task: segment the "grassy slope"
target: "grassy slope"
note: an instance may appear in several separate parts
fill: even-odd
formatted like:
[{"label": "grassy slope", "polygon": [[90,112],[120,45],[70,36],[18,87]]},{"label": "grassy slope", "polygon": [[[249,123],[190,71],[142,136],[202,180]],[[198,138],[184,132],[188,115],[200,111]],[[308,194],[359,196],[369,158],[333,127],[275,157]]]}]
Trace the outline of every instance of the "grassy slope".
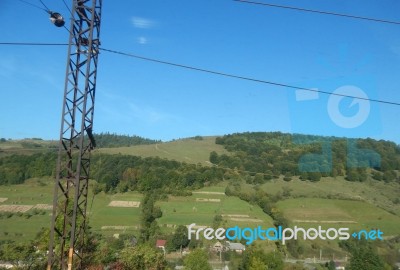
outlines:
[{"label": "grassy slope", "polygon": [[48,151],[56,151],[58,146],[58,141],[35,140],[29,139],[23,140],[8,140],[4,142],[0,142],[0,158],[7,155],[16,154],[28,155]]},{"label": "grassy slope", "polygon": [[142,145],[129,147],[107,148],[103,148],[95,150],[95,153],[120,154],[133,155],[145,157],[152,157],[157,156],[161,158],[171,159],[182,162],[193,163],[201,163],[206,165],[209,164],[209,158],[210,152],[215,151],[220,154],[225,153],[229,153],[220,145],[215,145],[215,137],[203,137],[203,140],[185,139],[162,143],[149,145]]},{"label": "grassy slope", "polygon": [[[236,197],[230,197],[219,193],[224,193],[225,187],[222,183],[219,187],[207,187],[194,192],[192,196],[184,197],[170,197],[168,201],[161,201],[159,204],[164,214],[159,220],[159,224],[163,226],[170,224],[184,225],[187,224],[196,223],[196,225],[210,226],[215,215],[223,215],[227,225],[232,226],[239,225],[243,227],[255,227],[259,225],[268,226],[272,226],[272,219],[262,211],[259,207],[253,206],[244,201],[243,201]],[[234,221],[227,215],[248,215],[247,220]],[[204,200],[202,199],[221,200],[218,202],[201,202],[197,200]],[[263,222],[255,222],[255,220],[259,220]],[[201,192],[211,192],[208,194]]]},{"label": "grassy slope", "polygon": [[[164,201],[158,202],[164,213],[162,218],[158,221],[160,226],[168,231],[175,225],[195,223],[199,225],[207,225],[211,226],[213,218],[216,214],[220,214],[249,215],[249,219],[257,219],[262,220],[262,223],[255,223],[251,221],[233,221],[228,217],[223,218],[227,221],[227,225],[237,225],[254,227],[258,225],[271,226],[272,222],[271,218],[262,212],[260,208],[251,205],[234,197],[229,197],[219,194],[208,194],[196,193],[191,196],[185,197],[170,197],[168,201]],[[90,225],[94,231],[109,235],[115,233],[132,232],[136,232],[140,223],[140,208],[109,207],[108,205],[112,200],[129,201],[140,201],[143,195],[136,192],[128,192],[123,194],[108,195],[103,193],[98,194],[94,197],[93,206],[91,203],[92,195],[89,195],[88,207]],[[1,205],[22,205],[51,204],[53,187],[51,180],[31,180],[22,185],[6,186],[0,186],[0,198],[8,198],[8,200],[0,204]],[[0,240],[9,239],[19,241],[26,241],[33,238],[40,228],[50,226],[50,215],[51,211],[47,210],[45,215],[34,215],[28,219],[24,216],[18,216],[15,214],[9,218],[4,217],[0,219]],[[224,192],[226,183],[222,183],[218,186],[208,187],[197,191],[202,192]],[[196,198],[220,199],[220,202],[197,202]],[[110,228],[102,229],[103,226],[128,226],[125,228]],[[194,206],[197,211],[192,211]]]},{"label": "grassy slope", "polygon": [[[369,230],[377,228],[384,232],[384,236],[395,236],[400,235],[400,217],[396,216],[365,202],[358,201],[340,200],[313,198],[297,198],[282,201],[278,203],[278,207],[282,210],[285,216],[291,220],[292,225],[302,226],[307,228],[312,227],[316,227],[320,225],[326,228],[333,227],[337,228],[342,227],[347,227],[353,230],[365,229]],[[320,222],[315,223],[311,221]]]},{"label": "grassy slope", "polygon": [[395,183],[387,183],[371,180],[363,183],[346,181],[343,177],[331,178],[332,177],[322,179],[318,182],[312,183],[308,181],[301,181],[294,177],[292,181],[286,182],[280,179],[271,181],[263,185],[262,188],[267,192],[271,194],[275,194],[283,191],[283,188],[287,188],[291,189],[291,194],[296,197],[315,197],[333,199],[343,199],[358,200],[366,202],[370,204],[386,210],[400,216],[400,204],[396,204],[394,203],[400,191],[400,185]]},{"label": "grassy slope", "polygon": [[[204,140],[186,139],[181,139],[169,142],[147,145],[140,145],[128,147],[104,148],[99,148],[94,150],[93,153],[120,154],[132,155],[146,157],[159,157],[177,161],[198,164],[209,165],[209,158],[210,152],[215,151],[219,154],[228,153],[221,145],[215,144],[215,137],[202,137]],[[57,150],[58,142],[54,141],[34,140],[12,140],[0,143],[0,157],[12,154],[31,154],[50,150],[55,151]]]}]

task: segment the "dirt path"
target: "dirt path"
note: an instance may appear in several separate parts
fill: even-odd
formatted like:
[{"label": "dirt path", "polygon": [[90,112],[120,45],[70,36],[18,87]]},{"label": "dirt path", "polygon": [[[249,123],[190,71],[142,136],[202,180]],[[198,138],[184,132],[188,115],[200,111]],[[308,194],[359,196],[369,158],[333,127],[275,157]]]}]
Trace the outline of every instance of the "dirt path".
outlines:
[{"label": "dirt path", "polygon": [[203,191],[200,191],[196,192],[191,192],[194,194],[202,194],[217,195],[225,195],[225,193],[221,192],[209,192]]}]

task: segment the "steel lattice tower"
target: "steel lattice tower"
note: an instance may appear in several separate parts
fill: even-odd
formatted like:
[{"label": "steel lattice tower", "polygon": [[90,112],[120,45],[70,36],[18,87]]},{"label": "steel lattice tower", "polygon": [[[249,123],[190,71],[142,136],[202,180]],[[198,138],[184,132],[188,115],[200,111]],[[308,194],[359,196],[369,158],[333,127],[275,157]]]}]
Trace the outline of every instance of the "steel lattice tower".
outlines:
[{"label": "steel lattice tower", "polygon": [[63,103],[59,150],[56,170],[56,177],[54,190],[53,207],[50,236],[48,263],[47,269],[79,269],[83,268],[84,245],[87,221],[86,211],[87,207],[90,160],[90,151],[96,146],[92,133],[96,83],[98,58],[100,42],[99,41],[102,0],[73,0],[72,8],[66,73]]}]

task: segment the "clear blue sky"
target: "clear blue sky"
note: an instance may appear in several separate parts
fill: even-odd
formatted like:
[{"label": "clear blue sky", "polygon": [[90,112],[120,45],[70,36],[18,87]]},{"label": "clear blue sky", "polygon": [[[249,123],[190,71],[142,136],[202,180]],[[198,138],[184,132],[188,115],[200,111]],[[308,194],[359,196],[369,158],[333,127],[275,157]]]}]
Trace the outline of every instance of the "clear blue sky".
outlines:
[{"label": "clear blue sky", "polygon": [[[348,93],[400,103],[400,26],[251,5],[227,0],[177,1],[148,0],[144,1],[115,1],[103,1],[101,39],[102,47],[172,62],[259,79],[308,87],[330,92]],[[254,131],[276,131],[356,137],[370,137],[400,142],[400,106],[386,105],[337,98],[325,95],[299,92],[295,90],[186,70],[102,52],[99,59],[94,131],[136,135],[156,139],[168,140],[198,135],[221,135],[235,132]],[[67,47],[0,46],[0,137],[11,138],[41,137],[47,139],[58,139],[66,61]],[[46,13],[16,0],[1,0],[0,5],[1,42],[38,42],[63,43],[68,41],[68,32],[51,24]],[[400,21],[400,2],[396,0],[291,0],[273,0],[271,3]],[[43,0],[46,5],[68,17],[68,12],[61,0]],[[39,6],[39,0],[25,0]]]}]

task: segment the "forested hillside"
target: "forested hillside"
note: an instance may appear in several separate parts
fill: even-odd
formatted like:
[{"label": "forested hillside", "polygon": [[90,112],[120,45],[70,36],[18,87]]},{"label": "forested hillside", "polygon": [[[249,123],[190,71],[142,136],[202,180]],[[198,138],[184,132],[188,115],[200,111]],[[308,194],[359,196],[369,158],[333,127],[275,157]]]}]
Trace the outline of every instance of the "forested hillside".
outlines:
[{"label": "forested hillside", "polygon": [[[216,138],[216,143],[223,146],[229,153],[220,155],[213,150],[210,154],[210,166],[204,166],[153,157],[146,158],[129,155],[122,155],[96,154],[92,156],[91,177],[100,184],[99,188],[105,191],[118,189],[123,190],[127,189],[144,191],[156,188],[179,190],[189,187],[200,187],[209,182],[216,182],[236,176],[245,179],[250,184],[258,184],[283,175],[285,180],[290,181],[292,176],[299,176],[304,180],[318,181],[321,177],[330,176],[345,176],[348,181],[364,181],[370,176],[377,180],[389,181],[399,181],[400,157],[400,148],[392,142],[363,139],[358,140],[341,138],[286,134],[277,132],[265,133],[246,133],[227,135]],[[29,155],[11,155],[0,158],[0,184],[19,184],[32,177],[54,176],[57,152],[53,150]],[[101,134],[95,137],[99,145],[119,145],[133,143],[154,143],[155,141],[136,137]]]},{"label": "forested hillside", "polygon": [[348,181],[365,181],[370,174],[375,180],[394,181],[399,181],[398,172],[400,168],[400,147],[393,142],[368,139],[350,139],[334,137],[328,137],[294,134],[288,134],[277,132],[266,133],[261,132],[226,135],[216,139],[216,143],[224,146],[231,154],[219,155],[213,151],[210,155],[210,162],[221,167],[235,169],[241,172],[255,176],[254,181],[262,182],[284,174],[289,181],[291,176],[298,175],[305,179],[316,181],[325,176],[345,176]]}]

